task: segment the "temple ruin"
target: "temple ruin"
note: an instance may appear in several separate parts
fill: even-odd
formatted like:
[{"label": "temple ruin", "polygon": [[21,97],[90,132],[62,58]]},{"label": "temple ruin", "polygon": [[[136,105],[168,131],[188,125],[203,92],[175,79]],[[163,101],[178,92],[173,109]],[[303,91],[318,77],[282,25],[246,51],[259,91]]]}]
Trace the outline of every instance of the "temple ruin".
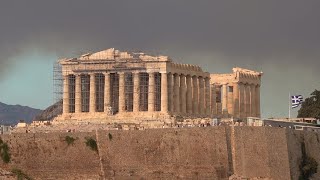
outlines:
[{"label": "temple ruin", "polygon": [[154,122],[174,124],[176,117],[185,118],[236,118],[240,119],[248,117],[260,117],[260,86],[262,73],[240,68],[233,68],[233,73],[229,74],[211,74],[202,70],[199,66],[187,64],[180,64],[173,62],[168,56],[153,56],[138,52],[122,52],[113,48],[99,52],[85,54],[78,58],[62,59],[58,61],[62,68],[63,86],[63,113],[54,120],[60,122],[72,121],[73,120],[114,122],[121,123],[129,123]]}]

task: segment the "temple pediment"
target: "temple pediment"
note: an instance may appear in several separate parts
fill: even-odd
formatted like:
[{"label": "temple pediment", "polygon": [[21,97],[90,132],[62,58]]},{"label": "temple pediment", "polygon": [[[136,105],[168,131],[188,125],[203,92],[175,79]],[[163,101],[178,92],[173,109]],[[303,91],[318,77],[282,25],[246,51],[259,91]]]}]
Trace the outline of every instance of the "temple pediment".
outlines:
[{"label": "temple pediment", "polygon": [[83,55],[78,59],[83,60],[107,60],[124,59],[132,59],[133,57],[133,56],[126,52],[121,52],[118,50],[113,49],[115,48],[111,48],[99,52],[93,53],[88,53]]},{"label": "temple pediment", "polygon": [[143,61],[169,61],[169,60],[168,56],[156,56],[146,55],[145,53],[137,52],[122,52],[113,48],[109,48],[111,49],[108,49],[94,53],[89,53],[81,55],[81,57],[77,59],[82,60],[110,60],[129,59],[139,59]]}]

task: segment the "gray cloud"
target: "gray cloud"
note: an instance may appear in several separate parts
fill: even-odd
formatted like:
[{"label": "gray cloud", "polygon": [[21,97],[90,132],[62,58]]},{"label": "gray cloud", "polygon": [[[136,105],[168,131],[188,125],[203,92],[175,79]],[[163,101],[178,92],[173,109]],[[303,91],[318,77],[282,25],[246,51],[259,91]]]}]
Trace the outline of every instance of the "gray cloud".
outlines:
[{"label": "gray cloud", "polygon": [[279,102],[286,102],[287,92],[292,91],[297,91],[307,95],[315,88],[320,88],[317,79],[320,74],[317,68],[320,64],[319,58],[320,40],[320,26],[318,18],[320,17],[320,1],[314,0],[303,1],[299,0],[279,0],[257,1],[253,0],[231,1],[222,0],[214,1],[209,0],[195,1],[178,0],[174,1],[165,0],[159,1],[142,0],[128,1],[107,1],[103,0],[91,1],[84,0],[54,1],[32,0],[25,1],[7,0],[0,5],[0,76],[5,77],[16,63],[10,59],[33,48],[43,52],[57,53],[59,57],[68,57],[88,51],[96,51],[111,47],[128,50],[142,50],[148,52],[165,54],[171,56],[180,62],[199,64],[206,70],[212,72],[229,72],[233,66],[239,66],[264,71],[262,105],[265,116],[283,116],[287,105]]}]

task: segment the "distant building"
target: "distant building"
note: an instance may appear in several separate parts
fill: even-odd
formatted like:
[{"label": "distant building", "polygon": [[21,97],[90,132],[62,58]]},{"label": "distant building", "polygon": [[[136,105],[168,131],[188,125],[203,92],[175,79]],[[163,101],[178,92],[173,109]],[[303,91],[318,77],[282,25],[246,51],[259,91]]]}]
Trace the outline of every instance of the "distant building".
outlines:
[{"label": "distant building", "polygon": [[315,131],[320,132],[320,125],[316,118],[312,118],[279,118],[275,119],[263,119],[262,121],[262,125],[265,126],[277,127],[286,128],[290,128],[298,130]]},{"label": "distant building", "polygon": [[51,121],[47,120],[48,121],[37,121],[35,120],[31,122],[33,123],[29,124],[34,127],[42,126],[46,126],[51,125]]},{"label": "distant building", "polygon": [[27,123],[23,122],[19,122],[16,126],[18,128],[23,128],[27,127]]},{"label": "distant building", "polygon": [[12,127],[8,125],[0,125],[0,134],[10,134]]}]

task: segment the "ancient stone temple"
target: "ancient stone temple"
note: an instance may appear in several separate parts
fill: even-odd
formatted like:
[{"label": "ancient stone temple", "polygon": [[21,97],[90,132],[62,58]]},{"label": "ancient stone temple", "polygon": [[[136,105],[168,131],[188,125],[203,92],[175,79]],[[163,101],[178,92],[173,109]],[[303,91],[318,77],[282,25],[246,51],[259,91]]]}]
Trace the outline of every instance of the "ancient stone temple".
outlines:
[{"label": "ancient stone temple", "polygon": [[213,112],[211,113],[219,117],[232,117],[242,119],[248,117],[260,117],[260,88],[262,72],[257,72],[245,69],[239,68],[233,68],[233,73],[229,74],[211,74],[211,88],[212,108]]},{"label": "ancient stone temple", "polygon": [[156,121],[170,123],[174,123],[175,117],[196,118],[231,117],[244,118],[249,116],[260,117],[260,93],[259,89],[261,80],[261,73],[239,68],[234,68],[232,74],[211,74],[202,70],[199,66],[187,64],[180,64],[173,62],[168,56],[152,56],[139,52],[122,52],[112,48],[103,51],[91,54],[85,54],[78,58],[64,59],[58,61],[62,65],[63,83],[63,114],[56,118],[57,121],[78,120],[92,121],[96,120],[112,122],[138,123],[141,121]]}]

